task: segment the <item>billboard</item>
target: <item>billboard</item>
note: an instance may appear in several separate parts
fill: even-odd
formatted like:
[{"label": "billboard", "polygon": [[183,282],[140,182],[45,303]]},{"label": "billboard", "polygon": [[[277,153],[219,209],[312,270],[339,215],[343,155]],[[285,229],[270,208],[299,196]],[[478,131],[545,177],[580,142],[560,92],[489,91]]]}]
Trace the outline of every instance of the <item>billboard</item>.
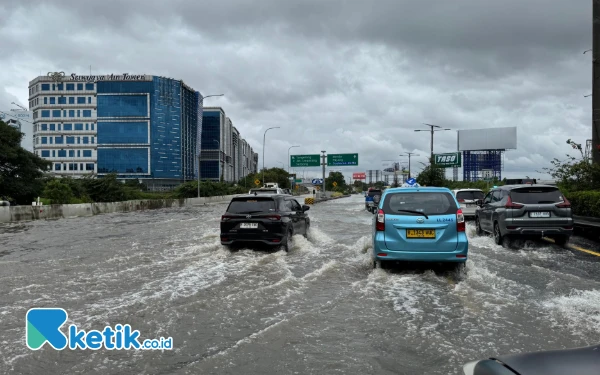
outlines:
[{"label": "billboard", "polygon": [[33,153],[33,116],[31,111],[12,109],[8,110],[0,110],[0,120],[15,128],[19,129],[19,131],[25,134],[21,141],[21,147]]},{"label": "billboard", "polygon": [[382,175],[386,176],[393,175],[400,170],[400,164],[397,162],[391,162],[387,161],[389,162],[384,162],[382,165]]},{"label": "billboard", "polygon": [[471,129],[458,131],[458,151],[497,150],[517,149],[517,127],[505,127],[503,128]]},{"label": "billboard", "polygon": [[366,179],[366,173],[364,172],[355,172],[354,174],[353,172],[352,178],[355,180],[362,180]]}]

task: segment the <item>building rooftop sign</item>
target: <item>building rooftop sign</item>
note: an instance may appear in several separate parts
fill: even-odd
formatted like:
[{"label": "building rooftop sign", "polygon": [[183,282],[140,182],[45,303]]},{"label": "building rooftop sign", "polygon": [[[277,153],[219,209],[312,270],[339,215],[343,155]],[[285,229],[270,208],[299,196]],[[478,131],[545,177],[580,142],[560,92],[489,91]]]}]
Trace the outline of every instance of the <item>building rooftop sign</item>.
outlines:
[{"label": "building rooftop sign", "polygon": [[78,75],[74,73],[70,75],[71,81],[97,82],[98,81],[143,81],[147,80],[146,75],[132,75],[128,73],[117,74],[103,75]]}]

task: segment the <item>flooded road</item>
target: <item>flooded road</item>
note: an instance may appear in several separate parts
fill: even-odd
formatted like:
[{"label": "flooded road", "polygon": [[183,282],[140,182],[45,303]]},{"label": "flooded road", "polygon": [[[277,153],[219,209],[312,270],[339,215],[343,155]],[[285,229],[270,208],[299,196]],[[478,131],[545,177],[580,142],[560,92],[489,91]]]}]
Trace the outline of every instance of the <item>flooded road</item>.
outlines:
[{"label": "flooded road", "polygon": [[[308,212],[312,222],[308,238],[296,236],[290,253],[247,250],[229,253],[219,243],[219,220],[227,204],[104,215],[92,217],[0,225],[0,373],[45,374],[80,373],[199,374],[460,374],[462,365],[471,360],[499,354],[597,344],[600,336],[600,258],[542,243],[530,243],[522,250],[509,250],[495,245],[489,237],[474,237],[474,227],[469,222],[470,252],[465,276],[460,280],[428,270],[374,270],[369,258],[372,215],[365,211],[362,194],[315,205]],[[25,346],[25,314],[31,307],[61,307],[69,313],[68,323],[87,330],[127,323],[141,332],[141,338],[173,337],[173,350],[161,351],[55,350],[47,345],[35,352]]]}]

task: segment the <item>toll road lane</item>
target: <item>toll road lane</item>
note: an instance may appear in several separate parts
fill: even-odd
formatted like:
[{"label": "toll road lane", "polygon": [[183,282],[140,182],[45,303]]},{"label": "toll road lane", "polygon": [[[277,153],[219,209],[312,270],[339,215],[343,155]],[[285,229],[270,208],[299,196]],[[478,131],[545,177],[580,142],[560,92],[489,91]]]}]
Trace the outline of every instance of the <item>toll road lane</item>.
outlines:
[{"label": "toll road lane", "polygon": [[[370,261],[372,215],[364,210],[364,196],[356,195],[310,206],[311,228],[307,239],[296,235],[290,253],[247,250],[230,253],[220,245],[218,227],[225,204],[147,211],[0,226],[0,317],[0,373],[44,374],[87,373],[101,367],[106,373],[133,372],[184,374],[213,373],[247,374],[332,372],[382,374],[394,372],[440,374],[459,373],[463,362],[497,354],[579,346],[596,343],[600,333],[600,280],[597,257],[580,255],[548,243],[528,244],[524,249],[510,250],[499,247],[488,237],[474,237],[474,227],[469,223],[470,250],[465,277],[421,269],[373,270]],[[47,346],[34,352],[25,346],[25,314],[30,307],[63,307],[69,314],[69,322],[87,330],[127,323],[141,332],[140,338],[173,337],[173,350],[147,352],[55,350]]]}]

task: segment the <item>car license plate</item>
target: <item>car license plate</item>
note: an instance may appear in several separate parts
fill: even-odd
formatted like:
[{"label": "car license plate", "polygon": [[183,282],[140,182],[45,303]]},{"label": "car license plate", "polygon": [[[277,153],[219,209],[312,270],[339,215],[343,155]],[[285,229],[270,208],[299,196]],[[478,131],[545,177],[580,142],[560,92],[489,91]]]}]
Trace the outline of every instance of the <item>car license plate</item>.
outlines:
[{"label": "car license plate", "polygon": [[417,238],[434,239],[436,238],[436,234],[435,229],[407,229],[407,238]]},{"label": "car license plate", "polygon": [[550,216],[550,212],[530,212],[529,215],[530,217],[535,218],[549,218]]},{"label": "car license plate", "polygon": [[241,223],[240,226],[241,229],[254,229],[258,228],[258,223]]}]

